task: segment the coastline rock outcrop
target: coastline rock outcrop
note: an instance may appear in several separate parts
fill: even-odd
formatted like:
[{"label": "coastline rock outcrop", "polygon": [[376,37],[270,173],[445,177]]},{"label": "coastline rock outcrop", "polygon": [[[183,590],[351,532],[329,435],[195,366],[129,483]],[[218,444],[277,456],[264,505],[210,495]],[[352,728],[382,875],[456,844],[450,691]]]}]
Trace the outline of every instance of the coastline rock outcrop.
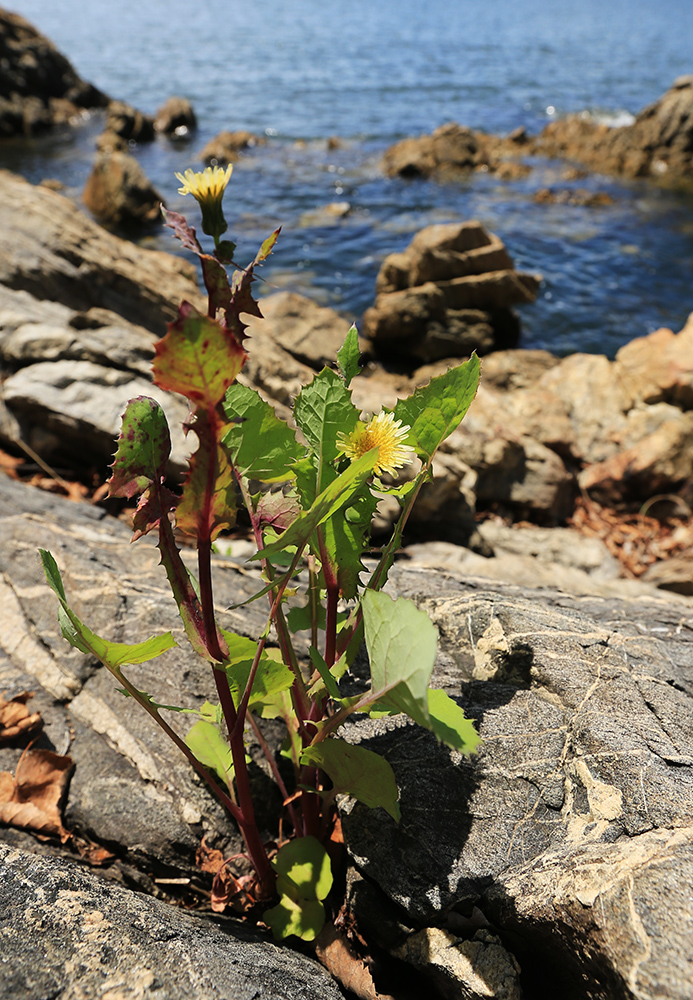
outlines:
[{"label": "coastline rock outcrop", "polygon": [[0,8],[0,137],[25,134],[33,134],[73,121],[86,109],[102,108],[108,106],[109,98],[92,85],[81,79],[71,64],[50,41],[19,15]]},{"label": "coastline rock outcrop", "polygon": [[383,171],[387,176],[413,179],[435,177],[442,179],[457,179],[474,170],[491,171],[504,180],[513,180],[526,176],[531,169],[518,159],[526,140],[523,133],[517,133],[514,139],[504,140],[485,133],[473,130],[454,122],[449,122],[436,128],[431,134],[408,138],[396,143],[385,152],[382,162]]},{"label": "coastline rock outcrop", "polygon": [[191,102],[186,98],[178,96],[171,96],[157,111],[154,118],[154,128],[155,132],[168,135],[174,138],[184,138],[197,128],[197,118]]},{"label": "coastline rock outcrop", "polygon": [[511,306],[534,301],[541,278],[537,275],[515,272],[511,259],[502,241],[476,221],[429,226],[418,233],[403,252],[390,255],[382,264],[377,278],[375,304],[364,313],[362,333],[376,356],[404,365],[423,364],[444,358],[465,357],[475,350],[484,355],[492,350],[515,347],[519,338],[519,321]]},{"label": "coastline rock outcrop", "polygon": [[156,222],[160,217],[160,209],[165,200],[154,187],[137,160],[127,152],[115,150],[98,152],[93,168],[84,186],[83,197],[85,205],[96,219],[104,225],[126,228],[136,228]]},{"label": "coastline rock outcrop", "polygon": [[205,145],[199,155],[199,159],[207,165],[214,165],[225,166],[236,161],[242,151],[252,148],[265,142],[264,138],[257,136],[246,130],[230,131],[226,130],[221,132],[210,140]]},{"label": "coastline rock outcrop", "polygon": [[615,127],[595,122],[587,114],[571,115],[550,124],[530,144],[531,154],[577,160],[596,170],[633,177],[649,177],[664,181],[681,179],[693,181],[693,75],[685,75],[676,79],[671,87],[659,100],[642,110],[631,125]]}]

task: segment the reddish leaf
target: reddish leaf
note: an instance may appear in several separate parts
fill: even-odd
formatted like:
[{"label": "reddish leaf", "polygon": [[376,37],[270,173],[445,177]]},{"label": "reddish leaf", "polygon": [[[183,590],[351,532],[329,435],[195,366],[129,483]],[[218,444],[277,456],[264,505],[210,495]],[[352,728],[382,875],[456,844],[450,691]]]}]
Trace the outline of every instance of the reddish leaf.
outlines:
[{"label": "reddish leaf", "polygon": [[235,380],[247,356],[231,332],[220,323],[197,312],[191,304],[184,302],[180,307],[178,321],[169,324],[167,335],[156,344],[156,356],[153,364],[154,380],[161,388],[180,393],[202,408],[208,410],[214,409],[223,398],[226,390]]},{"label": "reddish leaf", "polygon": [[234,333],[238,339],[239,343],[243,343],[247,325],[239,319],[242,312],[262,319],[262,314],[257,303],[251,294],[251,286],[255,278],[254,269],[270,255],[281,230],[277,229],[263,243],[253,262],[246,269],[235,271],[232,278],[231,289],[231,306],[226,312],[226,321],[228,326]]},{"label": "reddish leaf", "polygon": [[231,307],[231,289],[226,271],[222,264],[212,256],[200,254],[204,282],[209,298],[209,311],[211,316],[216,316],[217,310],[223,310],[226,314]]},{"label": "reddish leaf", "polygon": [[43,835],[58,835],[63,843],[72,836],[62,825],[60,806],[74,763],[69,756],[62,756],[46,750],[29,750],[21,756],[14,778],[9,772],[0,772],[0,822],[23,829],[28,829]]},{"label": "reddish leaf", "polygon": [[292,494],[286,496],[281,492],[272,492],[263,494],[258,503],[256,512],[263,526],[270,526],[281,532],[287,529],[296,519],[301,512],[300,504],[296,495]]},{"label": "reddish leaf", "polygon": [[142,494],[132,520],[133,528],[132,542],[145,535],[154,528],[159,526],[162,516],[167,516],[170,511],[174,510],[181,499],[167,488],[161,485],[157,490],[153,486]]},{"label": "reddish leaf", "polygon": [[42,725],[40,713],[30,713],[26,706],[27,701],[33,697],[33,692],[24,691],[8,701],[0,694],[0,744],[6,743],[20,735],[24,736],[40,729]]},{"label": "reddish leaf", "polygon": [[145,396],[139,396],[129,401],[122,418],[122,426],[114,461],[112,465],[113,472],[109,482],[109,495],[129,498],[144,492],[151,483],[160,483],[165,472],[171,448],[169,428],[163,409],[156,400]]},{"label": "reddish leaf", "polygon": [[235,524],[236,504],[233,471],[226,459],[224,451],[216,441],[226,426],[213,412],[211,426],[207,414],[199,411],[193,428],[200,441],[198,449],[192,456],[181,499],[176,511],[176,526],[191,536],[214,539],[222,529],[231,527]]},{"label": "reddish leaf", "polygon": [[181,241],[184,247],[202,256],[202,249],[196,237],[196,230],[190,226],[184,216],[166,209],[162,205],[162,212],[165,221],[165,225],[173,229],[175,237]]}]

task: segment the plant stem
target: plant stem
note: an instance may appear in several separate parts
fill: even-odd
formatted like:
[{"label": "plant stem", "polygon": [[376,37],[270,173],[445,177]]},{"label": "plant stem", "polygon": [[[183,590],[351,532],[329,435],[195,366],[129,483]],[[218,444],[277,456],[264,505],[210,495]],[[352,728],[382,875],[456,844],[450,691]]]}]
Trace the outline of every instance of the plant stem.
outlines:
[{"label": "plant stem", "polygon": [[259,725],[252,713],[247,713],[247,719],[264,754],[289,813],[295,831],[298,835],[302,833],[302,822],[292,802],[288,801],[290,797],[287,789],[280,772],[275,758],[260,730]]}]

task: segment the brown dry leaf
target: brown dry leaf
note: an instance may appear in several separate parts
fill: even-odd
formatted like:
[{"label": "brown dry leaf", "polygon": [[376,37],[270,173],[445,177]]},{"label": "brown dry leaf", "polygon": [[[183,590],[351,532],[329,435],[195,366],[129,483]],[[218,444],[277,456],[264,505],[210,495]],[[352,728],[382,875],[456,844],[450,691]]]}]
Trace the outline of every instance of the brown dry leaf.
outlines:
[{"label": "brown dry leaf", "polygon": [[1,449],[0,450],[0,468],[13,479],[18,479],[19,477],[17,471],[18,467],[22,465],[27,460],[24,458],[20,458],[13,456]]},{"label": "brown dry leaf", "polygon": [[68,756],[62,756],[46,750],[27,750],[21,757],[14,777],[8,772],[0,772],[0,823],[31,830],[40,835],[58,835],[64,844],[72,836],[62,825],[60,805],[73,765],[72,759]]},{"label": "brown dry leaf", "polygon": [[209,847],[203,837],[199,847],[197,848],[195,861],[198,868],[205,872],[216,875],[219,871],[224,862],[224,857],[221,851]]},{"label": "brown dry leaf", "polygon": [[363,1000],[394,1000],[388,995],[377,992],[370,972],[364,962],[351,951],[346,940],[332,923],[326,925],[316,939],[315,952],[317,958],[331,974],[346,990],[350,991]]},{"label": "brown dry leaf", "polygon": [[41,728],[42,724],[40,713],[30,713],[26,706],[29,699],[33,697],[33,692],[24,691],[8,701],[0,693],[0,745],[6,743],[20,735],[30,734]]}]

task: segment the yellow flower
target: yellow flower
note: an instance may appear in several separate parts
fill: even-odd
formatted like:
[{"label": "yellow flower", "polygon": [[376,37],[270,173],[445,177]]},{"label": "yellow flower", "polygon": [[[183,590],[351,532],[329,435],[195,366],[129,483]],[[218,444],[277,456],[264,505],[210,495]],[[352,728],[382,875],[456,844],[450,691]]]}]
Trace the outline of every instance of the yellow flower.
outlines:
[{"label": "yellow flower", "polygon": [[231,177],[233,166],[229,165],[224,169],[218,166],[212,167],[207,167],[204,171],[196,172],[189,168],[182,174],[176,172],[175,176],[183,185],[179,190],[179,194],[183,195],[192,194],[199,204],[202,211],[202,228],[205,233],[214,237],[216,243],[220,235],[226,231],[227,225],[222,208],[223,195]]},{"label": "yellow flower", "polygon": [[395,420],[394,414],[382,411],[367,422],[359,421],[355,430],[347,435],[341,432],[337,435],[337,447],[352,461],[358,459],[375,447],[379,449],[377,462],[374,467],[374,474],[388,473],[394,475],[396,470],[410,463],[415,456],[414,449],[402,443],[410,429],[409,425],[401,426],[401,420]]}]

